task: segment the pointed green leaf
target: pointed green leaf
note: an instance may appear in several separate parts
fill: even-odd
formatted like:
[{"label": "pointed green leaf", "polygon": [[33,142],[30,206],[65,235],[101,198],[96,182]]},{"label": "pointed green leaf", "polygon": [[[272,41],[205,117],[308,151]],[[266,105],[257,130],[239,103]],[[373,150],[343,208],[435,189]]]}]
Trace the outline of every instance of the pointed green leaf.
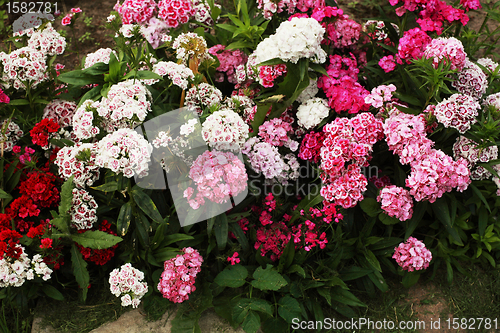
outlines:
[{"label": "pointed green leaf", "polygon": [[132,209],[131,202],[129,201],[121,207],[120,212],[118,216],[117,223],[117,229],[118,233],[124,236],[127,232],[131,222],[132,214]]},{"label": "pointed green leaf", "polygon": [[278,307],[278,312],[281,317],[291,324],[293,319],[296,318],[300,318],[301,316],[301,310],[299,302],[294,298],[289,296],[285,296],[280,299],[278,303],[279,309]]},{"label": "pointed green leaf", "polygon": [[98,249],[106,249],[111,247],[122,241],[122,238],[102,231],[95,231],[89,230],[83,233],[74,234],[71,236],[73,240],[82,246],[87,248]]},{"label": "pointed green leaf", "polygon": [[229,266],[217,275],[214,281],[219,285],[225,287],[237,288],[242,286],[245,284],[245,280],[248,275],[248,270],[243,266],[239,264],[235,265]]},{"label": "pointed green leaf", "polygon": [[82,255],[74,243],[71,249],[71,258],[73,270],[73,273],[79,286],[82,290],[83,294],[83,300],[85,301],[87,294],[90,278],[89,273],[87,269],[87,262],[84,260]]},{"label": "pointed green leaf", "polygon": [[260,267],[258,267],[255,271],[253,275],[254,280],[251,282],[252,286],[261,290],[272,290],[276,291],[283,287],[287,285],[286,281],[281,274],[280,274],[274,269],[272,265],[268,264],[265,270]]},{"label": "pointed green leaf", "polygon": [[67,213],[71,208],[72,206],[73,194],[72,192],[74,188],[74,185],[73,180],[74,176],[72,176],[66,180],[62,186],[60,195],[61,199],[61,201],[59,207],[59,215],[63,215]]},{"label": "pointed green leaf", "polygon": [[137,206],[154,221],[160,224],[163,223],[163,219],[152,199],[145,193],[136,185],[135,185],[130,193]]},{"label": "pointed green leaf", "polygon": [[225,248],[227,243],[228,231],[228,223],[227,218],[225,213],[224,213],[215,217],[214,228],[214,232],[219,250],[221,250]]}]

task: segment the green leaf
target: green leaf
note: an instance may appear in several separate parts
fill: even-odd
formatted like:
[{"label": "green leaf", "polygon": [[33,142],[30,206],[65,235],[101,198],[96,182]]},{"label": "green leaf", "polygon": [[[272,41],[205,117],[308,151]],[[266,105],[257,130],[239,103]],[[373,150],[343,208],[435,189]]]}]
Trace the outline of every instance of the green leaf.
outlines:
[{"label": "green leaf", "polygon": [[83,247],[95,249],[106,249],[111,247],[122,241],[122,238],[105,232],[96,230],[97,231],[88,230],[87,232],[72,235],[72,239]]},{"label": "green leaf", "polygon": [[163,262],[172,258],[176,257],[179,253],[178,249],[170,247],[163,247],[154,251],[153,255],[155,259],[159,262]]},{"label": "green leaf", "polygon": [[56,289],[56,288],[51,285],[47,284],[43,284],[45,285],[41,288],[44,293],[49,297],[56,300],[63,301],[64,299],[64,298],[63,294]]},{"label": "green leaf", "polygon": [[124,236],[127,232],[131,222],[132,214],[132,209],[131,202],[129,201],[121,207],[120,212],[118,216],[117,223],[117,229],[118,233]]},{"label": "green leaf", "polygon": [[392,217],[390,216],[385,213],[380,213],[379,216],[378,216],[381,222],[386,225],[392,225],[396,224],[400,222],[400,220],[394,217]]},{"label": "green leaf", "polygon": [[80,102],[79,102],[77,107],[80,107],[83,102],[87,100],[97,100],[101,95],[101,91],[103,87],[104,86],[100,85],[95,87],[94,87],[88,91],[81,97]]},{"label": "green leaf", "polygon": [[380,272],[382,272],[379,261],[377,259],[375,255],[370,250],[366,249],[365,248],[364,255],[366,259],[370,264],[374,268]]},{"label": "green leaf", "polygon": [[74,176],[72,176],[66,180],[62,186],[60,196],[61,200],[58,211],[60,215],[63,215],[68,213],[72,206],[73,195],[72,192],[75,186],[74,185],[73,180]]},{"label": "green leaf", "polygon": [[150,197],[146,194],[145,194],[136,184],[130,192],[131,195],[138,207],[154,221],[160,224],[163,223],[163,219],[156,206]]},{"label": "green leaf", "polygon": [[436,202],[431,205],[434,212],[436,216],[441,222],[445,227],[447,231],[453,238],[458,245],[463,246],[463,243],[457,231],[453,228],[450,215],[449,214],[448,206],[446,201],[444,198],[436,199]]},{"label": "green leaf", "polygon": [[481,236],[485,236],[484,235],[488,221],[488,213],[485,207],[483,206],[482,206],[479,211],[478,225],[479,229],[479,233]]},{"label": "green leaf", "polygon": [[271,264],[267,264],[266,270],[261,268],[262,267],[258,267],[255,271],[253,275],[254,280],[251,282],[252,286],[261,290],[271,290],[276,291],[283,287],[287,285],[287,283],[283,276],[276,271]]},{"label": "green leaf", "polygon": [[279,306],[278,311],[279,315],[289,323],[292,323],[293,318],[300,318],[301,316],[301,308],[299,303],[295,298],[288,296],[284,296],[286,297],[283,297],[279,300],[278,305]]},{"label": "green leaf", "polygon": [[214,228],[214,232],[219,250],[223,250],[226,247],[228,234],[228,223],[227,218],[225,213],[224,213],[215,217]]},{"label": "green leaf", "polygon": [[249,309],[248,313],[243,322],[242,325],[243,330],[248,333],[254,333],[258,331],[260,327],[260,319],[259,315],[255,312]]},{"label": "green leaf", "polygon": [[89,273],[87,269],[87,262],[84,260],[82,255],[74,243],[71,249],[71,256],[73,271],[73,273],[79,286],[82,290],[83,294],[83,299],[85,302],[86,298],[90,279]]},{"label": "green leaf", "polygon": [[409,288],[417,283],[419,279],[420,275],[420,273],[418,272],[405,272],[405,274],[403,278],[402,283],[403,284],[405,288]]},{"label": "green leaf", "polygon": [[51,220],[50,223],[51,224],[57,228],[60,232],[67,234],[69,234],[69,223],[70,219],[69,216],[66,216],[62,217],[58,217]]},{"label": "green leaf", "polygon": [[100,77],[92,75],[87,74],[80,70],[75,70],[69,72],[60,74],[57,78],[60,81],[65,83],[74,85],[78,86],[82,86],[90,84],[100,83],[105,82]]},{"label": "green leaf", "polygon": [[95,187],[91,187],[92,189],[104,192],[112,192],[117,190],[117,182],[115,181],[111,181],[113,182],[107,182],[99,186]]},{"label": "green leaf", "polygon": [[236,265],[228,266],[222,271],[217,275],[214,281],[219,285],[225,287],[237,288],[242,286],[245,284],[245,280],[248,275],[248,270],[243,266],[238,264]]},{"label": "green leaf", "polygon": [[119,79],[121,66],[120,67],[120,63],[113,52],[110,54],[109,65],[109,76],[114,80],[112,81],[116,81]]},{"label": "green leaf", "polygon": [[380,206],[380,205],[376,200],[376,199],[368,197],[365,197],[359,204],[361,208],[368,216],[373,217],[377,216],[380,212],[381,211]]},{"label": "green leaf", "polygon": [[8,200],[12,199],[12,196],[6,192],[4,190],[0,189],[0,199],[8,199]]},{"label": "green leaf", "polygon": [[90,67],[82,70],[82,73],[92,75],[101,75],[108,72],[109,70],[109,65],[103,62],[99,62],[97,63],[96,63]]},{"label": "green leaf", "polygon": [[409,221],[407,221],[408,227],[406,228],[405,237],[403,238],[407,239],[411,236],[414,230],[415,230],[422,219],[427,209],[427,202],[418,202],[415,206],[413,211],[413,215]]},{"label": "green leaf", "polygon": [[362,277],[372,272],[373,270],[365,268],[357,267],[358,266],[353,266],[349,268],[340,272],[340,276],[343,281],[348,281],[357,279]]},{"label": "green leaf", "polygon": [[24,105],[28,105],[30,104],[28,100],[26,99],[17,99],[15,100],[10,100],[9,105],[17,106]]},{"label": "green leaf", "polygon": [[253,132],[258,133],[258,130],[259,126],[263,124],[266,118],[267,113],[268,111],[271,106],[270,102],[265,104],[261,104],[257,105],[257,110],[254,116],[252,123]]},{"label": "green leaf", "polygon": [[289,269],[287,271],[288,274],[296,273],[303,278],[305,278],[306,275],[304,269],[300,266],[296,264],[292,265],[291,265]]},{"label": "green leaf", "polygon": [[283,268],[285,269],[289,267],[292,263],[295,255],[295,244],[292,239],[290,242],[289,240],[279,260],[278,269],[279,272],[282,272]]},{"label": "green leaf", "polygon": [[232,32],[236,31],[238,28],[236,26],[228,24],[223,23],[221,24],[216,24],[216,27]]},{"label": "green leaf", "polygon": [[248,311],[252,310],[261,312],[269,315],[273,314],[271,306],[268,302],[263,299],[255,298],[249,299],[251,298],[241,298],[233,309],[233,320],[238,323],[242,323],[248,312]]},{"label": "green leaf", "polygon": [[309,67],[315,71],[326,76],[329,76],[325,68],[319,64],[314,63],[310,62],[309,63]]},{"label": "green leaf", "polygon": [[278,58],[274,58],[263,62],[257,65],[262,66],[269,66],[283,64],[285,63],[282,59]]},{"label": "green leaf", "polygon": [[356,306],[365,307],[367,306],[349,291],[344,289],[339,286],[335,286],[337,287],[332,288],[332,300],[334,300],[338,302],[352,306]]},{"label": "green leaf", "polygon": [[175,233],[177,234],[172,234],[165,237],[163,242],[162,243],[163,246],[167,246],[173,243],[174,243],[186,240],[191,240],[195,238],[191,235]]},{"label": "green leaf", "polygon": [[473,191],[480,199],[485,205],[489,212],[491,213],[491,210],[489,205],[486,199],[479,189],[473,184],[468,185],[471,187]]}]

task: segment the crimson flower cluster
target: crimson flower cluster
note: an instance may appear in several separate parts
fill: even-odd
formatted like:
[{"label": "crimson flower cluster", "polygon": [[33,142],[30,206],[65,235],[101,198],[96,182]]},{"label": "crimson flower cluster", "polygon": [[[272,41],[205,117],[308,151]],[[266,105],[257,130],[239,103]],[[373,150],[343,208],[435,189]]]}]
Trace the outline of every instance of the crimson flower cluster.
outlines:
[{"label": "crimson flower cluster", "polygon": [[49,148],[49,140],[52,134],[58,132],[60,126],[57,122],[52,119],[44,118],[40,122],[36,124],[30,132],[32,139],[33,144],[37,145],[41,147],[45,150]]}]

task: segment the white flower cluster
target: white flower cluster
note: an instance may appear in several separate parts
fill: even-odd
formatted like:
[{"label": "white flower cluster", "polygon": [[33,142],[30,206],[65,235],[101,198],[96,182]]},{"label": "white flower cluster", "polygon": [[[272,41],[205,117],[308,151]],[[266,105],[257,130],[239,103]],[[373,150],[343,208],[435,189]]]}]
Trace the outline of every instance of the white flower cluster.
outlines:
[{"label": "white flower cluster", "polygon": [[79,143],[71,147],[67,146],[58,151],[55,163],[58,167],[59,174],[62,178],[67,179],[74,175],[73,181],[75,185],[81,188],[93,185],[94,181],[98,179],[100,175],[99,167],[95,164],[95,160],[97,152],[97,145],[90,143]]},{"label": "white flower cluster", "polygon": [[219,150],[228,149],[237,149],[245,143],[245,141],[248,137],[249,131],[249,127],[239,115],[230,109],[222,109],[211,114],[205,121],[202,126],[202,135],[204,140],[212,147]]},{"label": "white flower cluster", "polygon": [[[179,87],[185,91],[188,87],[189,80],[194,79],[194,75],[191,69],[181,64],[177,64],[171,61],[167,62],[161,61],[153,65],[153,72],[163,77],[166,76],[171,80],[173,84]],[[152,85],[160,80],[154,79],[149,80],[144,80],[146,85]]]},{"label": "white flower cluster", "polygon": [[315,79],[310,78],[309,86],[305,88],[297,98],[296,101],[300,102],[298,103],[303,103],[314,97],[315,97],[319,90],[318,86],[317,88],[317,84],[318,78],[313,78]]},{"label": "white flower cluster", "polygon": [[109,169],[116,173],[123,172],[124,176],[130,178],[136,175],[143,177],[148,174],[148,165],[152,150],[151,144],[142,136],[133,130],[128,128],[123,128],[109,134],[97,143],[97,149],[96,164],[101,167]]},{"label": "white flower cluster", "polygon": [[59,99],[55,99],[48,103],[44,109],[43,118],[47,118],[52,119],[58,123],[62,127],[72,126],[72,121],[77,105],[75,102]]},{"label": "white flower cluster", "polygon": [[3,143],[3,151],[8,152],[12,151],[12,148],[23,135],[23,132],[17,124],[12,121],[4,120],[2,126],[0,130],[0,143]]},{"label": "white flower cluster", "polygon": [[43,24],[42,19],[49,20],[53,21],[54,19],[53,15],[41,12],[37,12],[33,13],[29,12],[24,14],[14,21],[12,25],[14,34],[13,33],[13,37],[26,35],[29,37],[33,34],[36,28]]},{"label": "white flower cluster", "polygon": [[72,202],[72,206],[70,211],[72,226],[76,227],[79,230],[87,229],[91,229],[96,221],[97,223],[98,217],[96,211],[98,206],[93,196],[83,189],[78,189],[76,188],[72,190],[73,197]]},{"label": "white flower cluster", "polygon": [[49,56],[59,55],[64,53],[66,46],[66,42],[65,38],[58,33],[52,26],[51,23],[47,23],[47,24],[43,30],[38,30],[33,33],[28,42],[28,47],[31,47],[32,49],[40,51]]},{"label": "white flower cluster", "polygon": [[3,52],[0,52],[0,62],[2,63],[3,69],[1,80],[5,88],[12,86],[17,90],[22,89],[26,89],[24,82],[28,81],[30,86],[34,88],[40,83],[48,79],[46,60],[46,56],[43,52],[35,50],[29,47],[22,47],[7,54]]},{"label": "white flower cluster", "polygon": [[0,261],[0,288],[9,287],[9,286],[18,287],[22,286],[26,280],[30,280],[34,279],[35,275],[42,278],[45,281],[50,279],[52,271],[43,261],[42,257],[38,254],[34,256],[31,261],[25,251],[24,247],[19,244],[15,245],[21,250],[21,254],[19,258],[15,260],[12,258],[5,256]]},{"label": "white flower cluster", "polygon": [[451,127],[457,129],[462,134],[469,130],[471,125],[477,122],[476,118],[478,115],[478,110],[481,108],[479,103],[471,96],[459,94],[454,94],[436,105],[434,113],[438,122],[442,123],[446,128]]},{"label": "white flower cluster", "polygon": [[457,74],[457,79],[452,82],[452,86],[457,89],[461,93],[470,96],[476,99],[480,99],[485,92],[488,87],[487,75],[483,72],[479,66],[467,59],[465,62],[464,68]]},{"label": "white flower cluster", "polygon": [[126,80],[112,86],[108,92],[107,97],[103,98],[97,107],[97,112],[100,117],[109,120],[106,127],[107,131],[111,132],[118,128],[130,127],[134,127],[145,120],[147,114],[151,109],[151,94],[147,88],[141,83],[133,80]]},{"label": "white flower cluster", "polygon": [[499,64],[496,62],[495,62],[489,58],[481,58],[477,60],[477,63],[482,66],[487,68],[490,72],[494,73]]},{"label": "white flower cluster", "polygon": [[219,104],[223,99],[221,91],[217,88],[209,84],[205,83],[201,83],[197,86],[194,86],[187,91],[185,101],[185,106],[193,110],[196,110],[200,115],[203,111],[203,107],[210,107],[214,105]]},{"label": "white flower cluster", "polygon": [[322,120],[328,116],[329,112],[328,102],[324,99],[317,97],[310,99],[303,104],[298,107],[297,114],[298,124],[306,129],[310,129],[314,127],[319,124]]},{"label": "white flower cluster", "polygon": [[180,134],[186,136],[187,136],[195,131],[195,127],[198,123],[198,120],[196,119],[189,119],[186,123],[180,126]]},{"label": "white flower cluster", "polygon": [[94,119],[94,113],[97,113],[97,109],[101,103],[91,100],[85,100],[75,112],[73,116],[73,131],[76,137],[82,140],[91,138],[96,136],[100,131],[99,127],[93,125]]},{"label": "white flower cluster", "polygon": [[495,107],[498,110],[500,110],[500,92],[497,93],[489,95],[484,99],[483,103],[488,106],[490,105]]},{"label": "white flower cluster", "polygon": [[313,18],[301,18],[295,17],[288,21],[282,22],[280,26],[276,29],[276,33],[265,39],[258,45],[255,51],[258,63],[275,58],[279,58],[288,62],[297,63],[300,58],[309,58],[315,63],[324,63],[326,60],[326,53],[321,47],[321,43],[325,30],[318,21]]},{"label": "white flower cluster", "polygon": [[[193,8],[195,12],[194,21],[202,23],[206,25],[211,26],[215,23],[214,22],[211,16],[211,12],[210,7],[207,1],[201,0],[194,0],[192,2],[193,4]],[[220,9],[222,5],[215,3],[214,2],[214,6]],[[191,24],[192,28],[193,27],[198,25],[195,25]],[[215,19],[218,20],[218,18]]]},{"label": "white flower cluster", "polygon": [[481,166],[478,166],[473,170],[477,163],[482,162],[487,162],[494,160],[498,158],[498,146],[490,146],[484,149],[480,150],[476,148],[477,143],[463,136],[459,136],[453,146],[453,151],[454,159],[457,160],[460,158],[464,158],[467,162],[467,166],[471,171],[471,180],[482,180],[490,177],[492,175],[488,170]]},{"label": "white flower cluster", "polygon": [[122,265],[120,269],[116,268],[110,274],[109,281],[111,293],[117,297],[121,297],[122,306],[127,306],[132,305],[133,309],[139,306],[141,298],[148,292],[148,286],[146,282],[141,282],[144,278],[144,273],[134,267],[129,263],[126,264]]},{"label": "white flower cluster", "polygon": [[206,60],[210,60],[214,58],[208,53],[207,44],[204,38],[192,32],[182,33],[173,41],[172,47],[176,50],[176,58],[182,60],[183,64],[187,64],[189,58],[196,58],[200,63]]},{"label": "white flower cluster", "polygon": [[[182,136],[178,136],[174,139],[164,131],[160,131],[152,143],[154,148],[158,149],[161,147],[168,147],[169,152],[174,155],[180,158],[186,165],[191,166],[194,159],[192,155],[186,156],[185,151],[191,149],[192,147],[189,142],[184,138]],[[191,130],[191,125],[193,125],[193,131],[195,125],[191,119],[188,123],[181,126],[181,132]],[[162,168],[167,172],[171,171],[165,160],[168,158],[162,158],[160,161]],[[190,126],[188,127],[183,129],[183,126]],[[189,135],[187,134],[179,133],[182,135]]]},{"label": "white flower cluster", "polygon": [[92,66],[97,63],[101,62],[107,64],[109,64],[111,52],[112,53],[117,57],[116,51],[115,51],[110,48],[101,48],[96,51],[92,53],[87,54],[86,58],[85,59],[84,69],[88,68]]},{"label": "white flower cluster", "polygon": [[123,24],[119,31],[125,38],[130,38],[134,36],[134,30],[139,31],[140,29],[139,25],[133,24]]}]

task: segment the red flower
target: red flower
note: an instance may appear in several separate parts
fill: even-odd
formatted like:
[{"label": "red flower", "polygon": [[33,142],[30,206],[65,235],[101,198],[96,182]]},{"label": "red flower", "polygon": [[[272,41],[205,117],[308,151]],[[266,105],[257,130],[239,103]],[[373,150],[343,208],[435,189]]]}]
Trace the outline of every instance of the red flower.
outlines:
[{"label": "red flower", "polygon": [[68,14],[62,19],[61,24],[65,26],[70,25],[71,23],[72,14]]},{"label": "red flower", "polygon": [[48,149],[48,144],[49,136],[51,133],[55,133],[60,129],[60,125],[52,119],[45,118],[35,125],[35,126],[30,132],[32,139],[33,144],[39,145],[43,148]]},{"label": "red flower", "polygon": [[27,174],[27,178],[20,184],[19,189],[20,193],[23,194],[33,200],[33,202],[37,204],[41,207],[49,207],[54,206],[60,200],[59,191],[55,186],[56,176],[50,172],[40,171],[33,171]]},{"label": "red flower", "polygon": [[53,248],[52,247],[53,240],[49,238],[43,238],[42,240],[41,238],[41,243],[40,248],[45,249]]}]

